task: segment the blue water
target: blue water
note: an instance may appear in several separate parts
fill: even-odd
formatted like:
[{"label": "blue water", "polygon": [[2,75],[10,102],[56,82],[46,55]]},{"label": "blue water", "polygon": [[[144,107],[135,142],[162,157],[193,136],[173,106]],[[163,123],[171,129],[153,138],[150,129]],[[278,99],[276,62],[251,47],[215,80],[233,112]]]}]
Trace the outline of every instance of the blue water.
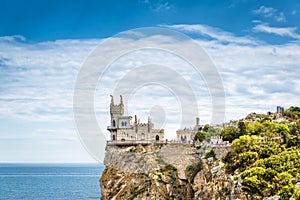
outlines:
[{"label": "blue water", "polygon": [[0,199],[24,199],[37,200],[41,199],[45,200],[50,199],[64,200],[85,199],[100,199],[101,194],[99,181],[104,167],[103,165],[99,165],[63,164],[0,164]]}]

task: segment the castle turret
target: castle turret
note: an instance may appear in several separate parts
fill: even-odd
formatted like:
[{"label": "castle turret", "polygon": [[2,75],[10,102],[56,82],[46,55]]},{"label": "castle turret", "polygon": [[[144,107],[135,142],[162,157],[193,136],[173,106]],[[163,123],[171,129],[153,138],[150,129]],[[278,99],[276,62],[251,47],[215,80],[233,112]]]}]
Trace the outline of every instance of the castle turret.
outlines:
[{"label": "castle turret", "polygon": [[200,129],[200,118],[198,117],[196,117],[196,124],[194,128],[196,132],[197,131]]},{"label": "castle turret", "polygon": [[121,104],[124,108],[123,98],[121,94],[120,96],[120,106]]},{"label": "castle turret", "polygon": [[114,99],[112,95],[110,95],[111,99],[111,103],[110,106],[113,106],[114,104]]},{"label": "castle turret", "polygon": [[115,117],[123,116],[124,114],[124,105],[123,100],[121,95],[120,97],[120,103],[115,105],[114,103],[114,99],[112,95],[111,96],[110,112],[112,118]]}]

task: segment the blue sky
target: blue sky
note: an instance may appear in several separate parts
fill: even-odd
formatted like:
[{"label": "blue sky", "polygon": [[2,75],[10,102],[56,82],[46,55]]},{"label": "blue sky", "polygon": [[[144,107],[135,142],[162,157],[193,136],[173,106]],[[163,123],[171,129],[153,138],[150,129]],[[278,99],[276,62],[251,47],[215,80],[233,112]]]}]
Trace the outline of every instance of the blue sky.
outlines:
[{"label": "blue sky", "polygon": [[[73,91],[77,75],[86,58],[104,40],[122,31],[149,26],[167,28],[185,33],[200,44],[215,64],[223,81],[226,98],[226,120],[242,118],[251,111],[261,112],[274,111],[277,104],[286,107],[299,104],[300,97],[299,81],[300,67],[300,1],[251,1],[245,0],[221,1],[165,1],[161,0],[111,1],[32,1],[12,0],[0,2],[0,144],[0,162],[95,162],[82,146],[78,138],[73,118]],[[96,95],[95,101],[104,103],[95,105],[100,127],[105,130],[109,117],[106,105],[109,101],[108,95],[113,91],[113,87],[123,75],[115,72],[129,71],[135,65],[148,63],[152,60],[160,61],[166,54],[136,54],[129,59],[120,59],[107,73],[103,81],[106,88],[100,88]],[[161,95],[154,96],[147,87],[141,89],[134,95],[129,103],[130,114],[137,114],[145,121],[151,106],[161,109],[152,103],[159,98],[158,104],[164,105],[166,115],[171,115],[165,123],[168,138],[173,138],[178,122],[176,116],[180,115],[179,102],[169,105],[172,98],[161,94],[171,94],[156,86],[151,86],[151,90]],[[196,80],[188,67],[181,69],[175,67],[188,81],[197,96],[202,123],[209,123],[211,109],[210,96],[203,80]],[[177,64],[184,65],[180,60],[170,59],[168,65]],[[150,100],[141,102],[146,95]],[[192,126],[193,122],[185,126]]]},{"label": "blue sky", "polygon": [[[300,3],[294,0],[280,1],[275,2],[271,1],[249,1],[243,0],[221,1],[213,1],[205,0],[200,2],[195,0],[188,1],[138,0],[134,1],[85,1],[81,0],[77,1],[51,1],[45,2],[31,0],[27,1],[15,0],[10,1],[2,1],[0,15],[1,19],[0,34],[4,36],[13,35],[22,35],[30,42],[61,39],[98,38],[108,37],[122,31],[138,27],[153,26],[160,24],[205,24],[231,32],[237,35],[253,35],[267,39],[271,39],[263,34],[253,33],[254,20],[260,20],[265,23],[269,23],[273,26],[278,27],[299,27],[299,15]],[[275,42],[277,38],[273,38],[271,42]]]}]

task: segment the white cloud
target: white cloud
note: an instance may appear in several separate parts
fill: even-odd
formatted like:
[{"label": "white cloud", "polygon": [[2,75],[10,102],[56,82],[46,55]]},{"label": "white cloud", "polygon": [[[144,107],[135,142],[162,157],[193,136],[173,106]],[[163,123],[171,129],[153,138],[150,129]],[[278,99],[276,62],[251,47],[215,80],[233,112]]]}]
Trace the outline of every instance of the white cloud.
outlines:
[{"label": "white cloud", "polygon": [[[63,127],[55,128],[50,122],[65,122],[69,124],[72,120],[73,90],[77,74],[82,64],[91,51],[98,45],[101,40],[64,40],[32,44],[16,39],[0,39],[0,108],[1,118],[19,120],[24,124],[41,123],[50,124],[42,127],[37,126],[33,136],[45,141],[49,138],[65,141],[69,136],[73,142],[75,136]],[[223,81],[226,95],[226,120],[237,119],[245,116],[252,111],[264,113],[275,110],[276,105],[291,106],[300,102],[300,95],[298,87],[300,68],[300,45],[296,43],[290,43],[279,45],[265,44],[257,40],[247,37],[238,37],[233,34],[220,29],[203,25],[175,25],[167,27],[213,38],[210,40],[200,38],[196,40],[204,49],[215,64]],[[172,67],[191,87],[196,97],[202,123],[209,123],[212,112],[211,97],[205,81],[194,69],[179,57],[173,56],[169,52],[150,51],[139,51],[123,56],[109,67],[100,81],[95,96],[95,104],[98,122],[100,127],[104,131],[109,122],[109,94],[113,93],[117,84],[131,72],[135,72],[139,66],[154,63],[159,63],[163,65]],[[153,106],[161,106],[165,108],[168,137],[174,135],[181,117],[181,104],[176,97],[168,88],[150,84],[137,89],[129,99],[128,106],[130,115],[138,114],[143,122]],[[174,76],[166,78],[163,72],[154,71],[143,75],[149,78],[153,77],[170,80],[169,84],[176,85],[178,93],[183,95],[186,101],[191,101],[185,87]],[[257,24],[255,30],[299,39],[295,28],[280,29],[261,24]],[[2,131],[0,135],[0,141],[8,136],[8,132]],[[164,36],[150,37],[147,42],[155,41]],[[47,145],[57,149],[60,144],[52,144]],[[117,48],[121,40],[117,40],[113,47]],[[194,120],[185,125],[187,126],[194,125]],[[74,142],[68,148],[77,148]],[[126,86],[130,87],[130,81],[126,81]],[[29,144],[21,146],[21,148],[28,148]],[[18,146],[16,141],[13,141],[13,146]],[[190,50],[191,55],[196,53]],[[183,46],[185,41],[181,41]],[[137,78],[141,74],[136,74]]]},{"label": "white cloud", "polygon": [[82,63],[90,50],[92,50],[99,41],[86,40],[69,40],[31,44],[12,39],[8,40],[1,38],[0,48],[1,72],[1,84],[0,88],[3,93],[0,93],[1,105],[0,109],[2,114],[4,114],[8,117],[13,117],[18,116],[30,120],[70,120],[72,116],[72,92],[76,75]]},{"label": "white cloud", "polygon": [[11,42],[20,41],[24,41],[27,39],[23,36],[19,35],[15,35],[11,36],[4,36],[0,37],[0,42]]},{"label": "white cloud", "polygon": [[252,12],[255,14],[260,14],[266,17],[271,17],[275,14],[277,10],[271,7],[260,6],[260,7]]},{"label": "white cloud", "polygon": [[192,34],[191,33],[200,35],[208,37],[223,43],[228,43],[249,44],[255,45],[258,41],[248,36],[240,37],[238,37],[229,32],[227,32],[218,28],[205,25],[201,24],[192,25],[184,24],[180,24],[176,25],[162,25],[160,26],[165,27],[173,29],[184,32],[188,34]]},{"label": "white cloud", "polygon": [[253,29],[253,31],[258,32],[263,32],[277,35],[281,36],[288,37],[296,39],[300,39],[300,35],[296,33],[297,28],[295,27],[272,27],[266,24],[257,24]]},{"label": "white cloud", "polygon": [[286,22],[286,20],[285,16],[283,12],[280,12],[278,16],[275,17],[275,19],[279,22]]},{"label": "white cloud", "polygon": [[274,18],[276,21],[281,22],[286,22],[286,20],[285,16],[283,12],[278,12],[277,9],[275,9],[271,7],[260,6],[258,9],[254,10],[253,11],[254,14],[261,15],[267,18]]},{"label": "white cloud", "polygon": [[149,5],[151,9],[157,12],[169,11],[170,10],[174,8],[174,5],[167,1],[163,0],[142,0],[138,2],[141,2],[139,3],[147,4]]}]

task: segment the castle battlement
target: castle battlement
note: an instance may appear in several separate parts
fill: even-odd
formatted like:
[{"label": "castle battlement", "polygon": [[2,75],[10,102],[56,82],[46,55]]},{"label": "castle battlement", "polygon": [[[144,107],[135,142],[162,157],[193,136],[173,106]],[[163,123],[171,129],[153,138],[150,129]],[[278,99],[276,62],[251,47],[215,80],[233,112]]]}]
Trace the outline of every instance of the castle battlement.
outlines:
[{"label": "castle battlement", "polygon": [[147,123],[139,123],[137,124],[135,125],[137,126],[141,126],[139,127],[148,126],[150,125]]},{"label": "castle battlement", "polygon": [[154,132],[164,132],[164,129],[153,129]]}]

